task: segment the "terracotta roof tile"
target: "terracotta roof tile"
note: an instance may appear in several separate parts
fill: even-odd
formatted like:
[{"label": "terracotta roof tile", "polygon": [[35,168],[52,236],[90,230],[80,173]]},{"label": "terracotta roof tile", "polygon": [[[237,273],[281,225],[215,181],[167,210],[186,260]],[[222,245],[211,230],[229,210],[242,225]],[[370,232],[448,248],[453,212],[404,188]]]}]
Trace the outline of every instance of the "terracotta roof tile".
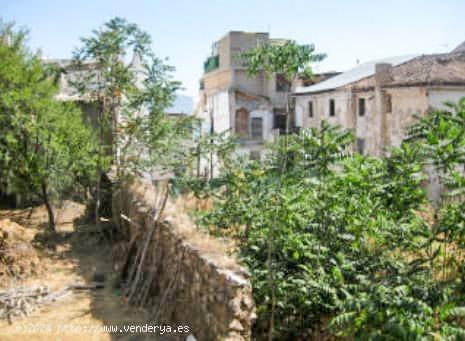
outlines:
[{"label": "terracotta roof tile", "polygon": [[445,54],[423,55],[412,60],[406,63],[393,68],[392,71],[392,81],[387,86],[425,84],[431,85],[452,84],[465,84],[465,51],[462,51]]}]

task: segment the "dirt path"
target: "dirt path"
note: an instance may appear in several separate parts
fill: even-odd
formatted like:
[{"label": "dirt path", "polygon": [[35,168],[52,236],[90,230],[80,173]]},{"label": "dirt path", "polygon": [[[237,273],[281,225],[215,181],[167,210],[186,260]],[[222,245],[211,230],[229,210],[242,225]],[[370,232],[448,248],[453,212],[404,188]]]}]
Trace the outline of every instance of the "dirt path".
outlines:
[{"label": "dirt path", "polygon": [[[124,332],[111,333],[101,330],[101,326],[117,326],[120,330],[126,326],[143,326],[150,321],[148,312],[138,311],[133,308],[129,309],[119,294],[119,289],[114,287],[115,273],[111,267],[111,262],[112,253],[110,245],[99,242],[88,234],[76,232],[87,228],[76,223],[75,219],[83,213],[83,207],[74,203],[69,203],[60,215],[58,230],[61,237],[52,243],[45,241],[41,248],[41,259],[47,269],[46,273],[28,280],[24,285],[37,284],[43,284],[54,290],[59,290],[71,283],[87,283],[91,281],[96,272],[105,274],[105,288],[100,290],[77,292],[61,301],[40,309],[27,318],[19,320],[12,325],[0,320],[0,340],[135,340],[174,340],[173,336]],[[0,219],[8,218],[17,222],[26,228],[30,234],[40,233],[46,220],[46,216],[43,208],[36,208],[28,219],[29,210],[0,210]],[[36,327],[42,330],[33,332]]]}]

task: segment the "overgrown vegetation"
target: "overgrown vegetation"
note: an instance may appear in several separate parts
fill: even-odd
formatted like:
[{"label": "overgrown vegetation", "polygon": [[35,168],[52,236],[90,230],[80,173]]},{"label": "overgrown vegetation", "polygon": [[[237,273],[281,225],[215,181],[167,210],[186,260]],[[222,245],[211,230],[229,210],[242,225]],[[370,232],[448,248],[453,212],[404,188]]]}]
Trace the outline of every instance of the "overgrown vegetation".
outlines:
[{"label": "overgrown vegetation", "polygon": [[[48,207],[50,229],[54,230],[55,223],[54,206],[59,199],[72,198],[85,201],[92,210],[96,225],[100,224],[102,200],[109,176],[114,183],[113,192],[118,193],[118,186],[128,173],[146,176],[173,170],[184,142],[191,131],[192,120],[188,118],[170,119],[164,114],[175,98],[175,92],[180,89],[180,83],[171,78],[174,68],[155,56],[151,48],[151,37],[136,25],[121,18],[113,18],[90,36],[82,39],[82,46],[76,50],[71,64],[63,66],[46,63],[39,56],[29,51],[25,42],[26,34],[25,30],[15,30],[13,24],[2,24],[0,34],[0,188],[29,199],[35,196]],[[57,100],[58,84],[59,78],[65,78],[69,84],[67,91],[71,92],[76,102],[65,102]],[[88,117],[80,111],[81,104],[97,108],[94,117]]]},{"label": "overgrown vegetation", "polygon": [[81,191],[84,184],[92,178],[95,167],[95,159],[93,155],[95,148],[90,130],[83,123],[80,110],[71,103],[58,102],[54,98],[57,88],[53,71],[45,67],[39,57],[28,50],[25,44],[26,31],[16,30],[12,24],[3,24],[0,28],[0,174],[2,185],[8,186],[11,191],[26,198],[37,198],[46,205],[49,217],[49,229],[54,231],[55,221],[53,201]]},{"label": "overgrown vegetation", "polygon": [[277,75],[282,75],[288,83],[285,88],[285,97],[286,101],[285,110],[286,121],[282,148],[284,152],[276,154],[281,157],[279,157],[276,167],[280,170],[276,181],[275,192],[272,196],[273,204],[276,206],[274,219],[271,217],[269,230],[267,240],[267,266],[268,284],[271,294],[271,306],[269,318],[268,341],[273,338],[275,327],[275,314],[277,303],[277,282],[274,258],[276,224],[277,224],[281,213],[278,208],[282,206],[280,193],[282,185],[284,181],[285,172],[289,162],[289,143],[288,134],[290,133],[291,111],[290,109],[291,105],[289,95],[293,90],[298,76],[303,74],[307,77],[311,77],[312,73],[311,67],[313,63],[321,60],[326,56],[323,54],[317,54],[313,45],[300,45],[293,41],[287,41],[286,43],[277,45],[271,44],[266,44],[246,52],[241,55],[248,64],[247,71],[250,76],[255,76],[262,71],[268,77],[274,77]]},{"label": "overgrown vegetation", "polygon": [[[353,153],[353,140],[351,133],[323,122],[319,128],[303,129],[298,134],[281,137],[272,147],[262,163],[224,155],[222,164],[227,165],[213,181],[200,180],[188,182],[196,193],[206,193],[213,202],[213,209],[201,213],[199,223],[213,233],[232,237],[238,241],[238,252],[252,273],[253,290],[258,308],[258,318],[255,328],[256,338],[281,339],[309,339],[318,335],[330,335],[361,339],[402,340],[437,339],[461,339],[465,338],[464,321],[464,274],[463,259],[465,212],[463,196],[465,183],[463,168],[465,161],[465,99],[450,105],[450,110],[435,111],[422,118],[407,133],[407,138],[400,148],[393,148],[387,157],[377,158]],[[429,201],[426,186],[431,172],[440,176],[440,200]],[[266,50],[253,51],[249,56],[266,55]],[[263,65],[254,65],[250,71],[259,70]],[[278,58],[283,66],[290,64]]]},{"label": "overgrown vegetation", "polygon": [[[292,155],[281,178],[280,159],[284,151],[277,145],[262,164],[245,160],[230,158],[217,181],[220,185],[211,197],[216,198],[213,209],[203,214],[200,222],[215,233],[231,235],[241,242],[238,251],[250,269],[259,316],[255,331],[258,337],[268,334],[272,305],[268,258],[270,232],[273,226],[272,270],[275,277],[276,310],[274,339],[309,338],[322,330],[326,333],[363,339],[382,339],[403,340],[448,338],[461,339],[465,334],[461,324],[464,310],[463,258],[465,213],[463,197],[465,179],[463,173],[464,151],[465,98],[449,111],[436,111],[423,118],[411,129],[408,140],[384,158],[375,158],[351,153],[351,134],[324,123],[319,129],[306,130],[289,137],[287,153]],[[423,183],[427,176],[426,169],[432,165],[439,175],[444,188],[438,210],[428,201]]]},{"label": "overgrown vegetation", "polygon": [[[304,129],[293,135],[289,134],[290,111],[288,106],[286,134],[277,140],[261,163],[232,156],[233,142],[228,133],[205,136],[189,154],[182,144],[192,121],[167,119],[164,113],[180,84],[171,79],[173,69],[152,54],[148,34],[123,19],[115,18],[83,41],[83,47],[76,52],[75,65],[87,70],[73,83],[82,97],[98,106],[97,129],[95,133],[82,122],[82,113],[72,104],[55,101],[57,74],[43,65],[39,58],[28,50],[24,42],[25,32],[15,31],[11,25],[2,25],[0,36],[0,185],[7,185],[13,192],[37,196],[48,208],[50,229],[54,230],[53,200],[90,190],[95,201],[95,219],[99,222],[102,175],[115,166],[118,182],[128,172],[145,175],[162,170],[175,170],[176,179],[199,197],[208,196],[213,203],[212,209],[201,213],[199,223],[214,233],[237,239],[238,252],[251,271],[258,316],[255,331],[256,338],[281,339],[308,339],[320,334],[360,339],[387,340],[464,339],[465,268],[463,264],[465,243],[465,99],[422,117],[409,130],[403,144],[382,158],[354,154],[352,134],[323,122],[319,128]],[[283,45],[260,47],[247,53],[250,73],[284,74],[290,83],[301,73],[309,73],[311,63],[322,58],[311,46],[301,46],[291,42]],[[136,298],[141,282],[146,289],[154,279],[141,280],[140,272],[145,260],[144,250],[135,261],[129,298]],[[429,201],[425,186],[431,172],[439,176],[439,201]],[[201,177],[201,160],[205,160],[212,176],[215,167],[221,168],[218,177]],[[158,220],[167,198],[167,188],[154,221]],[[155,224],[142,240],[149,245]],[[134,64],[124,61],[132,51]],[[140,294],[145,298],[148,289]]]},{"label": "overgrown vegetation", "polygon": [[[175,152],[179,150],[180,146],[190,127],[192,121],[187,118],[171,120],[164,114],[175,98],[175,92],[180,89],[180,82],[171,79],[174,68],[155,55],[151,48],[151,39],[149,34],[139,28],[136,24],[128,22],[122,18],[116,17],[105,23],[101,29],[93,31],[89,37],[81,39],[83,45],[74,51],[74,63],[79,72],[72,84],[85,100],[97,106],[97,177],[93,192],[95,205],[94,215],[97,226],[100,220],[103,187],[101,181],[103,174],[108,174],[113,165],[115,172],[115,184],[119,184],[127,173],[147,176],[157,170],[171,168]],[[117,186],[113,191],[119,192]]]}]

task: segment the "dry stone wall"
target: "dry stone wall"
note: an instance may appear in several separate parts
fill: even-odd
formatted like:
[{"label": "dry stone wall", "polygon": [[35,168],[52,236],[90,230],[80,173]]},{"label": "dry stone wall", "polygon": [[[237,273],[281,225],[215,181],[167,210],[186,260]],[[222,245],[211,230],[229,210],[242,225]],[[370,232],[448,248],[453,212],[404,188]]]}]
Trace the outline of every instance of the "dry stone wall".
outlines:
[{"label": "dry stone wall", "polygon": [[[150,256],[153,260],[153,269],[144,269],[145,272],[154,271],[154,279],[150,293],[150,306],[155,312],[153,321],[188,326],[190,332],[198,340],[249,340],[251,336],[251,326],[255,318],[255,308],[247,272],[230,257],[226,255],[225,250],[218,246],[219,242],[203,235],[191,227],[186,229],[176,218],[176,207],[166,209],[172,216],[165,217],[164,221],[156,227],[151,244]],[[129,228],[129,239],[139,233],[138,229],[145,229],[151,225],[153,204],[157,193],[156,186],[140,181],[133,181],[125,186],[121,196],[115,195],[113,199],[113,219]],[[124,214],[132,223],[120,219],[120,212]]]}]

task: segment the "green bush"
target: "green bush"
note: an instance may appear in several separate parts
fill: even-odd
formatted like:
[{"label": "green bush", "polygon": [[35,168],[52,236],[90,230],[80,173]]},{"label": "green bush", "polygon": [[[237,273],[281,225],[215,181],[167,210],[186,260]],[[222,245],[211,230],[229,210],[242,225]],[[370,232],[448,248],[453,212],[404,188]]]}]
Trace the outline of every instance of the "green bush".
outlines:
[{"label": "green bush", "polygon": [[[222,186],[210,187],[215,200],[213,209],[203,214],[199,222],[218,233],[233,234],[239,242],[238,252],[252,273],[253,290],[258,310],[255,335],[259,338],[267,334],[272,313],[275,321],[274,338],[281,339],[309,338],[317,331],[358,339],[395,340],[438,339],[462,339],[465,334],[462,317],[465,311],[462,307],[464,297],[462,250],[465,245],[465,205],[463,199],[465,179],[461,170],[464,161],[465,99],[448,111],[436,111],[419,120],[409,131],[409,139],[399,148],[393,149],[388,157],[378,158],[349,153],[352,137],[349,133],[323,123],[319,129],[304,130],[299,134],[277,143],[262,164],[245,160],[229,160],[218,181]],[[427,177],[424,169],[433,165],[444,188],[438,209],[433,209],[427,198],[423,184]],[[282,178],[280,166],[284,157],[288,159]]]}]

